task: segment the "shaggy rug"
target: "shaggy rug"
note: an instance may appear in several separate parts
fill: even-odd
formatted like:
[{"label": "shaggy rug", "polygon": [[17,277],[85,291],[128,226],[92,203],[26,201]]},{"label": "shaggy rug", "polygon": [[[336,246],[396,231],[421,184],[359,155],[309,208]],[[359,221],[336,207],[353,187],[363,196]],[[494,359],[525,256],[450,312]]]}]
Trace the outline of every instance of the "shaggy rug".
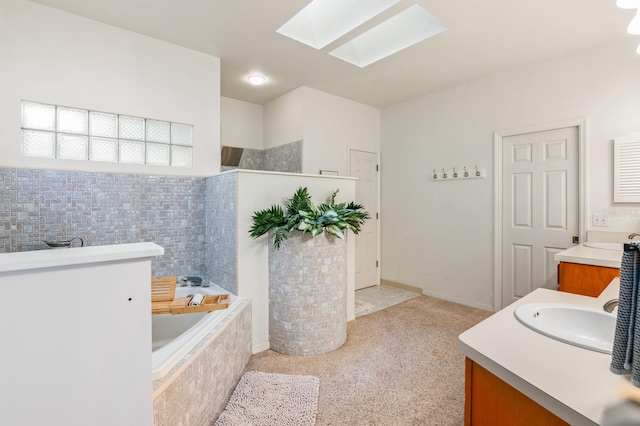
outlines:
[{"label": "shaggy rug", "polygon": [[231,397],[225,409],[213,426],[314,426],[316,422],[319,388],[319,378],[312,376],[279,374],[249,371],[242,376]]}]

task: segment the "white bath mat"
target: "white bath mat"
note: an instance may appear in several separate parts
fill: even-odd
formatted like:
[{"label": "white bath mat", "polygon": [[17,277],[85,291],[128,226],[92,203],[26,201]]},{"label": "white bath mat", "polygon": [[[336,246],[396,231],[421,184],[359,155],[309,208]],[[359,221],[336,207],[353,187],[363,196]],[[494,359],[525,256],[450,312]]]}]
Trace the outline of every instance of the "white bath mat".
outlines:
[{"label": "white bath mat", "polygon": [[319,385],[319,380],[316,376],[290,375],[252,371],[244,374],[235,389],[225,409],[213,426],[298,426],[315,425],[317,412]]}]

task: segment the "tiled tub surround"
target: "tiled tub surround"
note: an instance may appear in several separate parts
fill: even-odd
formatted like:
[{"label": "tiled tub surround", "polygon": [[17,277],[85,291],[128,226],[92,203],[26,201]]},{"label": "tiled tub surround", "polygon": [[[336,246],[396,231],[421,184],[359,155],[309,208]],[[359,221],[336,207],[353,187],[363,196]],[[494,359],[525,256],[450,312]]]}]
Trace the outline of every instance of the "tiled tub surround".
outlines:
[{"label": "tiled tub surround", "polygon": [[154,426],[208,426],[218,417],[224,408],[251,355],[251,307],[249,301],[243,299],[216,329],[212,331],[164,378],[153,382],[153,408]]},{"label": "tiled tub surround", "polygon": [[236,266],[237,226],[237,174],[233,172],[206,178],[206,237],[205,244],[206,260],[208,267],[208,278],[215,283],[232,293],[237,294]]},{"label": "tiled tub surround", "polygon": [[221,170],[226,171],[236,169],[243,169],[269,171],[293,173],[302,173],[302,141],[298,141],[263,150],[259,150],[244,148],[242,154],[238,167],[227,166],[223,166]]},{"label": "tiled tub surround", "polygon": [[[224,322],[225,318],[232,313],[241,301],[237,296],[231,293],[227,309],[220,309],[209,312],[201,312],[175,315],[167,314],[152,315],[151,325],[152,329],[152,380],[159,380],[166,376],[174,367],[180,363],[187,354],[201,342],[203,337],[207,335],[212,331],[218,329],[220,323]],[[210,287],[187,287],[177,286],[175,290],[175,298],[186,297],[197,294],[205,295],[217,295],[229,292],[213,283],[209,282]]]},{"label": "tiled tub surround", "polygon": [[165,255],[154,258],[152,264],[153,276],[180,275],[184,274],[206,276],[205,249],[205,178],[155,176],[29,169],[0,168],[0,252],[13,252],[45,249],[43,241],[80,237],[90,246],[148,241],[156,243],[165,249]]}]

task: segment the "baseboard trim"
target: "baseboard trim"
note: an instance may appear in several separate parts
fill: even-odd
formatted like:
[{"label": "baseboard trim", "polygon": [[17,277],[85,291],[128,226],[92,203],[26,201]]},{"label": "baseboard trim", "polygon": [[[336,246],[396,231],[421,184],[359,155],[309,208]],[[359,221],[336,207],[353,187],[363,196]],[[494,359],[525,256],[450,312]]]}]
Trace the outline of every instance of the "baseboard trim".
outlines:
[{"label": "baseboard trim", "polygon": [[423,294],[423,289],[419,287],[412,286],[396,282],[384,279],[380,279],[380,284],[412,292],[420,294]]},{"label": "baseboard trim", "polygon": [[263,351],[270,349],[270,342],[268,341],[253,345],[252,346],[252,354],[256,354]]},{"label": "baseboard trim", "polygon": [[423,288],[422,293],[427,296],[450,302],[459,304],[478,309],[491,312],[494,312],[493,306],[481,304],[464,299],[457,298],[448,296],[440,293],[427,290]]}]

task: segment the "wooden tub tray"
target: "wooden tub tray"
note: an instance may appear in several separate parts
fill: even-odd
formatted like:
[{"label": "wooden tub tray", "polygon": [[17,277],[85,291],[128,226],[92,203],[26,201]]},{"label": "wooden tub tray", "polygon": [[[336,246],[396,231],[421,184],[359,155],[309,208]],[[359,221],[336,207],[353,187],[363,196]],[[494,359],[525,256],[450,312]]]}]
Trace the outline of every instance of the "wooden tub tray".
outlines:
[{"label": "wooden tub tray", "polygon": [[225,309],[229,306],[230,298],[230,294],[221,294],[217,295],[205,295],[202,304],[194,306],[188,306],[193,296],[178,298],[173,300],[170,305],[170,314],[181,314],[203,312],[208,312],[221,309]]},{"label": "wooden tub tray", "polygon": [[177,277],[173,276],[170,277],[152,278],[152,314],[181,314],[203,312],[208,312],[227,308],[230,302],[230,294],[209,295],[205,295],[201,305],[193,306],[188,306],[193,296],[179,298],[175,298],[175,292]]}]

